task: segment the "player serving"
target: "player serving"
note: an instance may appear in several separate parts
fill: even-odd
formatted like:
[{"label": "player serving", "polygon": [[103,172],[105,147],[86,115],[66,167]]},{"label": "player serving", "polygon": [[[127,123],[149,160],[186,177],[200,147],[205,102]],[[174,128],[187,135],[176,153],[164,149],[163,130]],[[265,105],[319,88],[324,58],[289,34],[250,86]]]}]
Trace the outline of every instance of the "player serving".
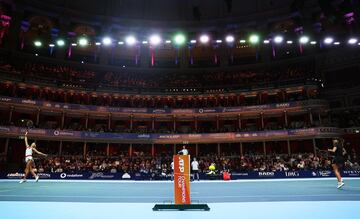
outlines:
[{"label": "player serving", "polygon": [[333,139],[333,147],[332,149],[328,149],[328,151],[334,153],[334,157],[332,161],[332,166],[335,174],[338,181],[338,185],[337,188],[340,189],[343,185],[344,187],[344,183],[341,176],[340,171],[340,167],[341,169],[345,161],[344,156],[346,153],[346,151],[344,147],[343,146],[343,140],[341,139]]},{"label": "player serving", "polygon": [[34,177],[36,182],[39,180],[39,176],[35,173],[34,169],[35,165],[33,157],[33,151],[40,155],[47,156],[47,155],[37,150],[35,142],[33,142],[30,146],[28,143],[27,135],[28,133],[27,131],[25,134],[25,146],[26,144],[25,159],[26,166],[25,169],[25,174],[23,178],[21,179],[20,183],[22,183],[26,182],[26,179],[30,171]]}]

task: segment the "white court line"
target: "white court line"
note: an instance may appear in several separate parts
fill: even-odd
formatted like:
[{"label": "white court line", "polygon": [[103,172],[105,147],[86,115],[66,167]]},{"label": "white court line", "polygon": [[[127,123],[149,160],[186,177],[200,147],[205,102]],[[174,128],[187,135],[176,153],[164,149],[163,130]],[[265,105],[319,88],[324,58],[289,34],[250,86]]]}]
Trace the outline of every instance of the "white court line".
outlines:
[{"label": "white court line", "polygon": [[[276,182],[297,181],[324,181],[329,180],[336,181],[336,177],[327,177],[325,178],[299,178],[277,179],[251,179],[223,181],[224,180],[213,180],[195,181],[191,182],[191,184],[212,183],[232,183],[253,182]],[[81,182],[104,183],[136,183],[143,184],[141,183],[148,184],[153,183],[157,184],[157,183],[161,184],[168,183],[174,183],[174,181],[147,181],[125,180],[70,180],[40,179],[39,182],[72,182],[76,183]],[[360,177],[344,177],[343,179],[346,181],[351,180],[360,180]],[[19,182],[19,179],[0,179],[0,182],[10,182],[14,181]],[[35,182],[35,180],[28,180],[28,182]]]},{"label": "white court line", "polygon": [[[170,196],[120,196],[122,195],[116,196],[90,196],[56,195],[4,195],[0,194],[0,197],[13,197],[22,198],[26,197],[43,198],[78,198],[101,199],[155,199],[166,198],[171,199],[174,197]],[[350,197],[348,196],[356,197],[360,197],[360,194],[343,194],[336,193],[332,194],[320,194],[298,195],[248,195],[220,196],[193,196],[191,197],[196,199],[221,198],[284,198],[305,197],[337,197],[335,198],[342,197]]]}]

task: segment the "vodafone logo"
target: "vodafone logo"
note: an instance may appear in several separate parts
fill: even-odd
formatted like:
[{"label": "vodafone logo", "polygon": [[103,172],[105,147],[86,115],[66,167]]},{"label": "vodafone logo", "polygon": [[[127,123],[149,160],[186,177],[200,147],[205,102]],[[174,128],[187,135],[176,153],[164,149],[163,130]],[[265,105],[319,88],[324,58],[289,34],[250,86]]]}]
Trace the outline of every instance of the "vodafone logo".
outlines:
[{"label": "vodafone logo", "polygon": [[57,136],[61,133],[57,130],[55,130],[54,133],[55,136]]},{"label": "vodafone logo", "polygon": [[65,179],[67,175],[66,174],[66,173],[61,173],[60,176],[60,178],[64,179],[64,177]]}]

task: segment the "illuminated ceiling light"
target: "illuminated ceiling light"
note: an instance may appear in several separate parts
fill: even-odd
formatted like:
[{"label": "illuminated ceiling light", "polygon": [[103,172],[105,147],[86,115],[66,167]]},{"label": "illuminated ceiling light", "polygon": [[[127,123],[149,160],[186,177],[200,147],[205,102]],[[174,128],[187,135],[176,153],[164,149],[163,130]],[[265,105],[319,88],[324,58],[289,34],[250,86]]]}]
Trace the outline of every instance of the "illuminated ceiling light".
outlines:
[{"label": "illuminated ceiling light", "polygon": [[246,43],[246,40],[243,39],[238,42],[242,43]]},{"label": "illuminated ceiling light", "polygon": [[327,37],[324,39],[324,43],[326,44],[330,44],[335,40],[331,37]]},{"label": "illuminated ceiling light", "polygon": [[340,43],[341,42],[338,41],[334,42],[334,45],[340,45]]},{"label": "illuminated ceiling light", "polygon": [[49,44],[49,47],[55,47],[55,44]]},{"label": "illuminated ceiling light", "polygon": [[60,47],[65,45],[65,41],[61,39],[59,39],[59,41],[58,39],[56,43],[58,47],[59,45]]},{"label": "illuminated ceiling light", "polygon": [[289,44],[293,44],[293,41],[289,40],[285,43]]},{"label": "illuminated ceiling light", "polygon": [[311,41],[310,44],[312,45],[316,45],[318,43],[315,41]]},{"label": "illuminated ceiling light", "polygon": [[106,46],[113,44],[112,43],[112,39],[109,37],[105,37],[102,39],[102,43]]},{"label": "illuminated ceiling light", "polygon": [[148,44],[148,41],[142,41],[142,44]]},{"label": "illuminated ceiling light", "polygon": [[96,42],[95,45],[100,46],[101,44],[101,42]]},{"label": "illuminated ceiling light", "polygon": [[153,45],[157,45],[161,43],[161,37],[158,35],[152,35],[150,38],[150,44]]},{"label": "illuminated ceiling light", "polygon": [[166,40],[165,42],[166,44],[170,44],[171,42],[171,40]]},{"label": "illuminated ceiling light", "polygon": [[190,43],[194,44],[198,41],[195,40],[191,40]]},{"label": "illuminated ceiling light", "polygon": [[356,38],[351,38],[348,40],[348,44],[356,44],[358,41],[358,39]]},{"label": "illuminated ceiling light", "polygon": [[72,43],[71,46],[77,46],[77,44],[76,43]]},{"label": "illuminated ceiling light", "polygon": [[216,43],[222,43],[222,40],[216,40]]},{"label": "illuminated ceiling light", "polygon": [[127,36],[125,40],[126,44],[130,46],[134,45],[136,42],[137,41],[135,37],[133,36]]},{"label": "illuminated ceiling light", "polygon": [[228,36],[227,35],[225,39],[227,43],[231,43],[234,42],[235,38],[233,37],[235,36],[229,35]]},{"label": "illuminated ceiling light", "polygon": [[302,36],[301,38],[300,36],[299,43],[303,44],[307,44],[309,41],[309,37],[305,36]]},{"label": "illuminated ceiling light", "polygon": [[118,44],[119,45],[123,45],[125,43],[123,41],[119,41]]},{"label": "illuminated ceiling light", "polygon": [[268,40],[264,40],[263,43],[265,44],[269,44],[271,42]]},{"label": "illuminated ceiling light", "polygon": [[80,38],[78,42],[80,46],[87,46],[88,44],[88,40],[85,38]]},{"label": "illuminated ceiling light", "polygon": [[185,43],[186,39],[186,37],[182,34],[177,34],[176,36],[175,34],[174,41],[176,45],[181,45]]},{"label": "illuminated ceiling light", "polygon": [[274,42],[278,44],[282,43],[283,41],[283,37],[281,36],[277,36],[274,38]]},{"label": "illuminated ceiling light", "polygon": [[208,35],[203,35],[201,36],[200,37],[200,42],[204,44],[208,43],[210,39]]},{"label": "illuminated ceiling light", "polygon": [[42,46],[42,42],[40,41],[35,41],[34,44],[36,47],[41,47]]},{"label": "illuminated ceiling light", "polygon": [[259,42],[260,38],[259,36],[254,34],[255,35],[251,35],[249,38],[250,43],[253,44],[257,44]]}]

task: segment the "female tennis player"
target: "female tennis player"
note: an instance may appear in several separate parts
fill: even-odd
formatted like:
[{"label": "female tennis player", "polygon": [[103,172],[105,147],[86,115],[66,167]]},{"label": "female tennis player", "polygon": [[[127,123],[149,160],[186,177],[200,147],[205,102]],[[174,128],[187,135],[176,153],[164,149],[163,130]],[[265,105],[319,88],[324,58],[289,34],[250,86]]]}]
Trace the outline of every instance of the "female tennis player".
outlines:
[{"label": "female tennis player", "polygon": [[346,151],[344,147],[343,146],[343,139],[333,139],[333,147],[332,149],[328,149],[328,151],[334,153],[334,157],[332,161],[332,165],[333,169],[338,181],[338,185],[337,188],[339,189],[344,186],[344,183],[341,176],[340,171],[340,170],[344,164],[345,161],[344,156],[346,153]]},{"label": "female tennis player", "polygon": [[34,177],[36,182],[39,180],[39,176],[35,173],[34,169],[33,169],[35,166],[33,158],[33,151],[40,155],[47,156],[47,155],[37,150],[35,142],[34,142],[30,145],[29,146],[27,136],[28,132],[27,131],[25,134],[25,143],[26,147],[25,156],[25,161],[26,165],[25,170],[25,174],[23,178],[21,179],[20,183],[26,182],[26,179],[30,171]]}]

